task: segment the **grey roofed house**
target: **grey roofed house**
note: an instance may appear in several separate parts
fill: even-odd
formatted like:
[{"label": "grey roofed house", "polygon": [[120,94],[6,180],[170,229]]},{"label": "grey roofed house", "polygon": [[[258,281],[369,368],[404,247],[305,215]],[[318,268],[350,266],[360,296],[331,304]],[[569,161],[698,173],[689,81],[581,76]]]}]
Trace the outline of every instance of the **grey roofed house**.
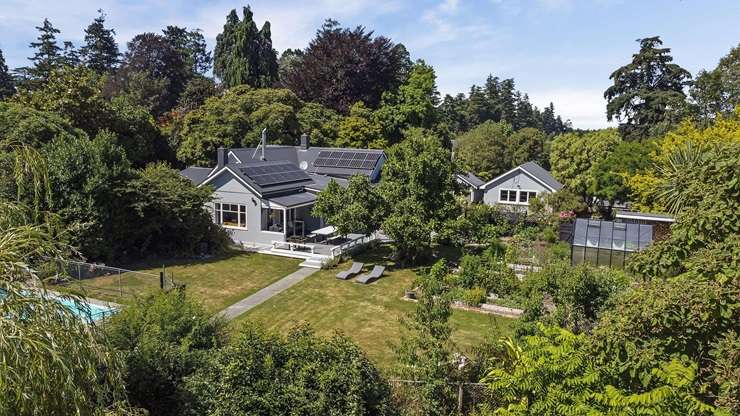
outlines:
[{"label": "grey roofed house", "polygon": [[480,187],[486,182],[479,178],[471,172],[466,172],[462,173],[457,173],[455,176],[456,181],[465,188],[469,189],[471,202],[479,202],[481,199],[483,194]]},{"label": "grey roofed house", "polygon": [[517,210],[528,208],[529,200],[541,194],[557,192],[564,187],[546,170],[536,163],[530,161],[516,167],[489,181],[478,187],[482,194],[482,202],[491,205],[503,205]]},{"label": "grey roofed house", "polygon": [[351,175],[367,175],[373,183],[379,179],[381,168],[386,158],[382,150],[338,148],[311,148],[308,136],[303,134],[300,146],[277,146],[261,145],[256,149],[250,148],[218,149],[216,166],[212,168],[192,167],[182,170],[181,174],[199,186],[211,186],[214,190],[214,202],[207,204],[212,213],[214,221],[228,231],[235,243],[268,245],[274,242],[283,242],[292,237],[303,237],[325,226],[324,221],[311,215],[311,211],[319,193],[333,180],[345,188]]}]

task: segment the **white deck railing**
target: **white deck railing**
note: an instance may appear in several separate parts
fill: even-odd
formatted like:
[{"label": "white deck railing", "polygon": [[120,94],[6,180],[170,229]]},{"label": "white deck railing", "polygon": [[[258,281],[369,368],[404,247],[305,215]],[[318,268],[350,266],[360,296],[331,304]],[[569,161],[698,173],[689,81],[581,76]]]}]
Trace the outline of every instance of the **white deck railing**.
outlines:
[{"label": "white deck railing", "polygon": [[304,251],[302,250],[295,250],[301,248],[309,250],[311,254],[315,254],[315,249],[314,245],[298,243],[277,241],[272,241],[272,247],[275,249],[279,249],[293,251]]},{"label": "white deck railing", "polygon": [[348,241],[336,246],[331,248],[331,257],[335,257],[351,249],[356,247],[367,243],[373,240],[375,238],[372,236],[364,236]]}]

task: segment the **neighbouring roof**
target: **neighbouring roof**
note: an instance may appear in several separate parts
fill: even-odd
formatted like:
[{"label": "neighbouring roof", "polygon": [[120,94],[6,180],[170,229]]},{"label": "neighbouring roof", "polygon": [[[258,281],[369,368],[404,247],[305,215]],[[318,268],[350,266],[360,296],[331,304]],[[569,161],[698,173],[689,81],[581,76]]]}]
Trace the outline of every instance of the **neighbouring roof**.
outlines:
[{"label": "neighbouring roof", "polygon": [[316,201],[317,197],[315,194],[308,192],[300,192],[292,194],[275,197],[270,197],[268,200],[269,202],[277,204],[286,208],[290,208],[298,206],[311,204]]},{"label": "neighbouring roof", "polygon": [[543,168],[538,164],[534,162],[530,161],[520,165],[520,167],[534,176],[541,181],[545,183],[556,191],[562,189],[564,186],[551,175],[551,173]]},{"label": "neighbouring roof", "polygon": [[470,172],[460,173],[456,174],[457,178],[461,181],[474,188],[478,188],[484,185],[485,183],[484,181],[472,173]]},{"label": "neighbouring roof", "polygon": [[[353,175],[360,174],[371,176],[378,165],[383,163],[385,156],[383,150],[370,149],[335,148],[325,147],[310,147],[306,149],[298,146],[267,145],[265,149],[265,160],[270,161],[275,160],[290,161],[310,173],[348,178]],[[243,163],[260,162],[261,150],[255,151],[255,148],[233,148],[229,150],[230,160],[233,156],[235,162]]]},{"label": "neighbouring roof", "polygon": [[630,252],[639,251],[647,247],[652,243],[653,237],[653,226],[648,224],[620,223],[608,221],[578,218],[575,223],[574,235],[572,245],[593,248]]},{"label": "neighbouring roof", "polygon": [[188,167],[180,172],[180,174],[190,180],[194,185],[198,185],[204,181],[208,177],[209,173],[213,170],[212,168],[194,167]]},{"label": "neighbouring roof", "polygon": [[480,186],[480,188],[489,189],[511,173],[517,171],[521,171],[530,176],[552,191],[558,191],[564,187],[561,183],[554,178],[550,173],[535,162],[530,161],[518,166],[491,180]]},{"label": "neighbouring roof", "polygon": [[615,217],[619,219],[627,219],[647,221],[662,222],[668,222],[672,223],[675,222],[675,218],[671,215],[662,213],[646,213],[634,211],[623,210],[616,213]]}]

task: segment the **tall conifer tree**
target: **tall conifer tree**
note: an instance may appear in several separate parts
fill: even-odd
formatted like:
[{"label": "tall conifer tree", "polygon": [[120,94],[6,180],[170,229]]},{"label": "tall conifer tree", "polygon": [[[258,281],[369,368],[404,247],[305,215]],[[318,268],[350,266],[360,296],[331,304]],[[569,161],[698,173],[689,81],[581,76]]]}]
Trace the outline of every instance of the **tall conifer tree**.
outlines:
[{"label": "tall conifer tree", "polygon": [[15,70],[26,82],[31,84],[46,81],[54,68],[60,64],[63,58],[61,54],[62,49],[57,45],[56,34],[61,32],[54,27],[48,19],[44,19],[43,25],[35,28],[40,32],[36,42],[31,42],[30,47],[36,50],[33,57],[27,58],[33,63],[33,67],[23,67]]},{"label": "tall conifer tree", "polygon": [[85,45],[80,49],[80,53],[87,67],[99,73],[109,72],[115,68],[119,61],[120,54],[119,49],[114,37],[116,30],[106,28],[104,24],[106,16],[102,9],[98,10],[99,15],[85,30]]},{"label": "tall conifer tree", "polygon": [[1,100],[9,96],[13,95],[15,91],[13,79],[11,75],[8,70],[2,50],[0,50],[0,100]]},{"label": "tall conifer tree", "polygon": [[270,87],[277,79],[277,55],[272,46],[270,27],[269,22],[265,22],[261,30],[257,29],[251,9],[247,6],[243,8],[243,17],[240,21],[234,9],[229,13],[223,32],[217,36],[217,43],[214,53],[214,73],[224,84],[228,88],[238,85],[246,84],[255,87]]}]

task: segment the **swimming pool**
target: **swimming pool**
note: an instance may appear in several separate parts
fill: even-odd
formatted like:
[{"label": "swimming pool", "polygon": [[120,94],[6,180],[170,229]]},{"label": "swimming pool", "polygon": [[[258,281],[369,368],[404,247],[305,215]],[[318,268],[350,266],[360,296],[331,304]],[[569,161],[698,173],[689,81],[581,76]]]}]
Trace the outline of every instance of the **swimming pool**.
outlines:
[{"label": "swimming pool", "polygon": [[[76,302],[71,299],[54,294],[49,296],[61,304],[76,316],[88,323],[97,321],[112,315],[116,313],[116,309],[109,306],[99,305],[84,301],[80,301]],[[5,293],[0,288],[0,301],[5,297]],[[30,295],[30,292],[23,291],[24,295]]]},{"label": "swimming pool", "polygon": [[113,315],[116,311],[116,309],[111,307],[93,304],[88,302],[76,302],[71,299],[58,297],[57,301],[63,305],[75,315],[89,323],[100,320],[106,317]]}]

